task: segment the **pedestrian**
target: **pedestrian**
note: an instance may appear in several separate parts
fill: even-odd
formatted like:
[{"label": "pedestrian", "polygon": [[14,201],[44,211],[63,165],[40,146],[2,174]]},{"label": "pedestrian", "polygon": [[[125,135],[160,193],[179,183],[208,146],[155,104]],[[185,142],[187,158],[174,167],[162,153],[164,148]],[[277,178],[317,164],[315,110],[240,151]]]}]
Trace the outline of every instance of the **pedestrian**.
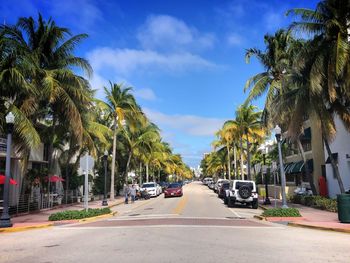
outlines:
[{"label": "pedestrian", "polygon": [[136,195],[136,188],[134,184],[132,184],[132,187],[130,189],[130,195],[132,203],[134,203]]},{"label": "pedestrian", "polygon": [[123,189],[124,194],[125,198],[125,204],[128,204],[128,198],[130,191],[128,184],[125,183]]}]

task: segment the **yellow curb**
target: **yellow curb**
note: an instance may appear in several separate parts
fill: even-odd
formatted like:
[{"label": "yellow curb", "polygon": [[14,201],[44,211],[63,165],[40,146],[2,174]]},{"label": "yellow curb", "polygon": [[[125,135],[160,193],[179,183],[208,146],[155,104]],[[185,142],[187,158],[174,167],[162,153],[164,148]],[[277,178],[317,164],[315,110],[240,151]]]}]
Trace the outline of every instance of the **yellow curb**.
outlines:
[{"label": "yellow curb", "polygon": [[30,230],[46,228],[52,227],[55,224],[53,223],[45,223],[47,224],[33,225],[29,226],[17,227],[4,228],[0,229],[1,234],[2,233],[6,233],[17,232]]},{"label": "yellow curb", "polygon": [[[111,213],[98,216],[85,218],[83,219],[78,220],[77,224],[78,223],[87,223],[93,221],[97,221],[95,220],[102,219],[112,217],[116,214],[118,213],[116,212],[111,212]],[[60,221],[55,221],[58,222]]]},{"label": "yellow curb", "polygon": [[329,227],[325,227],[309,225],[298,224],[296,223],[290,222],[289,221],[288,226],[304,228],[315,229],[319,230],[328,231],[338,232],[350,234],[350,229],[337,228]]}]

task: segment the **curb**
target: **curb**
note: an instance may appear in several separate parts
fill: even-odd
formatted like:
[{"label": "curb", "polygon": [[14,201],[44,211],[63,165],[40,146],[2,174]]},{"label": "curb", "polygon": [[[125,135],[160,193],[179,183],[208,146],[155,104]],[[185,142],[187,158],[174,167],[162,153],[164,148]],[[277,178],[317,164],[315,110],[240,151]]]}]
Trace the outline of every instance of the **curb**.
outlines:
[{"label": "curb", "polygon": [[350,229],[346,229],[330,227],[325,227],[309,225],[300,224],[291,222],[289,222],[288,225],[289,226],[303,228],[313,229],[327,231],[337,232],[350,234]]},{"label": "curb", "polygon": [[98,220],[99,219],[107,218],[112,217],[116,214],[117,214],[117,211],[113,212],[111,212],[111,213],[98,216],[85,218],[83,219],[79,219],[77,223],[86,223]]},{"label": "curb", "polygon": [[256,215],[254,215],[254,218],[259,219],[257,220],[268,221],[265,219],[267,218],[262,216]]},{"label": "curb", "polygon": [[54,223],[43,223],[45,224],[36,225],[32,225],[28,226],[18,227],[8,228],[0,229],[0,233],[9,233],[25,231],[30,230],[39,229],[48,228],[54,226]]},{"label": "curb", "polygon": [[259,203],[259,207],[263,210],[267,210],[268,208],[260,204]]}]

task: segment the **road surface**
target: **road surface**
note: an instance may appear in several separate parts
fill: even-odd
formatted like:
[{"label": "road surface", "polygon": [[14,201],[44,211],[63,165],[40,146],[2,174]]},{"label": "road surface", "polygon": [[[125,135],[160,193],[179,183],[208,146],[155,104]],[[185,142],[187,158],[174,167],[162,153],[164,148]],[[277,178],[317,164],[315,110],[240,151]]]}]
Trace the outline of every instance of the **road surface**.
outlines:
[{"label": "road surface", "polygon": [[184,187],[184,196],[180,198],[165,198],[161,196],[144,201],[138,201],[133,204],[121,205],[113,208],[119,212],[115,217],[89,223],[61,226],[45,229],[22,232],[1,234],[0,262],[61,262],[114,262],[150,262],[154,263],[173,262],[284,262],[350,262],[350,235],[346,234],[299,228],[290,227],[280,224],[258,221],[252,217],[262,211],[244,207],[234,208],[227,208],[216,194],[200,183],[194,182]]}]

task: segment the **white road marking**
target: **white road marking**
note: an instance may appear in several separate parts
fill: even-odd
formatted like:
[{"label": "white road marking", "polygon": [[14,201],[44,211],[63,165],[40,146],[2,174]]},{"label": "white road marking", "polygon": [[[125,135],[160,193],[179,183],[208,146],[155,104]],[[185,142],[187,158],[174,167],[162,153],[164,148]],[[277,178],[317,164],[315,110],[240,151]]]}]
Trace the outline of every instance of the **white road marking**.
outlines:
[{"label": "white road marking", "polygon": [[236,211],[235,212],[233,208],[229,208],[229,209],[236,217],[241,218],[242,218]]}]

